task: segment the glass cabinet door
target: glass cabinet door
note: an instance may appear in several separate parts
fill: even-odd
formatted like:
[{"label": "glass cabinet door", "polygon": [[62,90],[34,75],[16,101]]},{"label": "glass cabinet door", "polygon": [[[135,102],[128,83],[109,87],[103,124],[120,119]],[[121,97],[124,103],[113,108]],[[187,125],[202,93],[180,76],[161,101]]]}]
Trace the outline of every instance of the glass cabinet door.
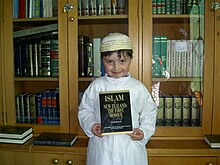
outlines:
[{"label": "glass cabinet door", "polygon": [[[143,31],[143,36],[149,35],[151,36],[151,40],[143,42],[152,46],[148,49],[144,46],[143,55],[143,59],[151,66],[145,66],[145,61],[144,64],[143,80],[152,92],[153,97],[158,106],[157,119],[156,123],[157,127],[155,136],[200,136],[211,128],[210,123],[211,119],[210,115],[212,111],[211,106],[211,90],[207,83],[207,77],[212,84],[213,80],[212,75],[206,75],[212,72],[212,66],[210,69],[211,62],[209,58],[213,56],[206,46],[207,41],[213,42],[206,33],[205,21],[208,16],[207,12],[208,2],[203,0],[191,0],[187,1],[177,0],[172,0],[168,1],[164,0],[158,1],[152,0],[152,3],[144,4],[148,6],[149,10],[151,6],[152,17],[146,16],[147,12],[144,12],[143,29],[147,26],[147,21],[153,25],[151,31]],[[150,81],[145,77],[151,77],[151,83],[146,81]],[[148,68],[152,72],[146,71]],[[152,52],[150,55],[148,51]]]},{"label": "glass cabinet door", "polygon": [[23,1],[12,0],[8,1],[4,1],[4,13],[8,18],[5,17],[4,33],[8,35],[8,42],[5,38],[5,50],[4,54],[7,71],[5,71],[6,97],[7,124],[12,125],[27,125],[34,128],[35,133],[39,133],[43,131],[50,131],[67,132],[69,131],[68,114],[68,80],[67,73],[67,39],[66,28],[67,30],[66,20],[67,14],[61,12],[66,1],[42,1],[38,0],[34,1]]}]

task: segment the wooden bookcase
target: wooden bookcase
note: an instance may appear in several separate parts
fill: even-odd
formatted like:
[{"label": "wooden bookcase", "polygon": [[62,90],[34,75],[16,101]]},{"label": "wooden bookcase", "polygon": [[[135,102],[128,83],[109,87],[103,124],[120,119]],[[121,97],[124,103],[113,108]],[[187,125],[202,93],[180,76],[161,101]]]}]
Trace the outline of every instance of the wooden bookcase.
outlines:
[{"label": "wooden bookcase", "polygon": [[[1,29],[0,42],[0,61],[1,65],[0,80],[0,113],[5,112],[3,116],[0,120],[0,124],[21,125],[16,123],[15,108],[15,94],[22,92],[35,92],[49,88],[59,88],[60,92],[60,126],[29,124],[25,124],[33,127],[36,134],[44,131],[57,132],[65,132],[78,133],[79,137],[86,137],[79,125],[77,116],[78,108],[78,92],[86,88],[92,80],[92,78],[82,78],[78,76],[78,35],[86,35],[92,38],[105,36],[108,32],[122,32],[128,34],[132,40],[134,55],[130,71],[133,76],[143,82],[151,92],[152,85],[156,80],[167,85],[166,90],[170,90],[178,83],[185,82],[189,83],[192,79],[180,79],[174,78],[164,82],[160,79],[156,79],[152,78],[152,39],[153,33],[164,34],[172,36],[172,39],[180,39],[174,33],[175,28],[190,26],[186,23],[190,19],[190,15],[165,15],[152,15],[152,1],[148,0],[129,0],[128,9],[129,13],[125,15],[105,16],[78,16],[77,7],[78,0],[58,0],[58,18],[52,18],[12,19],[13,0],[0,0],[0,25]],[[205,56],[204,71],[202,80],[203,86],[203,112],[201,126],[197,127],[157,127],[154,135],[148,146],[148,152],[150,157],[149,163],[154,162],[158,164],[162,162],[170,162],[172,157],[175,159],[174,163],[179,162],[186,158],[188,164],[197,162],[219,164],[219,150],[214,151],[208,148],[203,141],[204,134],[213,133],[220,133],[218,122],[220,115],[218,112],[219,102],[218,96],[219,90],[218,84],[219,78],[219,68],[218,64],[219,60],[218,56],[214,54],[215,32],[211,33],[215,27],[214,22],[214,17],[215,13],[209,9],[211,0],[205,1],[205,35],[204,46]],[[44,25],[58,22],[59,54],[59,78],[16,78],[14,75],[13,39],[13,27],[27,27]],[[32,147],[31,142],[24,146],[16,148],[14,145],[1,145],[2,149],[10,153],[8,154],[2,151],[1,155],[7,154],[9,158],[15,159],[14,153],[19,152],[20,155],[27,154],[36,159],[42,156],[49,155],[49,158],[44,158],[45,161],[50,161],[56,158],[63,162],[69,159],[77,160],[79,156],[83,165],[85,163],[86,139],[77,143],[77,146],[70,149],[63,148],[56,154],[58,148],[44,147]],[[73,11],[63,12],[63,8],[66,3],[74,5]],[[77,155],[77,149],[80,149],[81,155]],[[190,156],[194,156],[192,162]],[[203,157],[202,161],[197,157]],[[31,148],[33,153],[29,153]],[[153,30],[156,26],[157,31]],[[180,23],[184,21],[184,25]],[[196,140],[195,144],[193,140]],[[74,151],[72,155],[70,153]]]}]

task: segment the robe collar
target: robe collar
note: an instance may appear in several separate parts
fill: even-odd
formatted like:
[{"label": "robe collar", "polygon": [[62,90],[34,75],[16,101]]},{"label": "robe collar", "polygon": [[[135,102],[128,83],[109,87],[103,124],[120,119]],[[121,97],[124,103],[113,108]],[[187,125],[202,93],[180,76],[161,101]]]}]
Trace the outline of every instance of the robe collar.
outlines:
[{"label": "robe collar", "polygon": [[118,78],[109,77],[105,72],[105,76],[104,76],[106,81],[113,84],[118,84],[116,83],[124,84],[128,82],[131,78],[131,76],[129,72],[128,75],[129,76]]}]

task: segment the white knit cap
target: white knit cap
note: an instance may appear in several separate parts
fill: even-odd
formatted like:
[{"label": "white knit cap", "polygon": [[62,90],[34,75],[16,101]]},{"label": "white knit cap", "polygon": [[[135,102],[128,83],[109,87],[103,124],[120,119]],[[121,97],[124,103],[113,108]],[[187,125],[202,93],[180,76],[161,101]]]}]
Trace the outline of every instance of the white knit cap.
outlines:
[{"label": "white knit cap", "polygon": [[126,35],[121,33],[109,33],[107,36],[102,39],[102,41],[100,51],[103,52],[119,50],[123,50],[125,49],[132,50],[132,46],[130,38]]}]

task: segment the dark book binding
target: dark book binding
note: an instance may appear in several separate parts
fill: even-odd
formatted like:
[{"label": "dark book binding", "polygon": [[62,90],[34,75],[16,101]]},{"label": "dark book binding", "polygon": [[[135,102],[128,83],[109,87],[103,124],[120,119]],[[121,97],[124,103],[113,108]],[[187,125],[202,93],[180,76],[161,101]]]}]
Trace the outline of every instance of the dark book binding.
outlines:
[{"label": "dark book binding", "polygon": [[120,90],[118,91],[101,92],[99,93],[100,103],[101,125],[102,135],[117,134],[121,134],[132,133],[133,129],[132,124],[131,107],[130,102],[130,95],[128,90]]},{"label": "dark book binding", "polygon": [[33,144],[36,145],[41,145],[58,146],[72,146],[77,139],[77,135],[76,134],[64,133],[52,133],[44,132],[42,133],[38,136],[35,138],[34,139]]},{"label": "dark book binding", "polygon": [[220,134],[212,134],[214,135],[209,134],[204,136],[206,137],[204,139],[208,145],[212,148],[220,148]]},{"label": "dark book binding", "polygon": [[25,137],[31,133],[32,133],[32,128],[30,127],[13,126],[1,126],[0,129],[0,138],[7,138],[14,139],[12,138],[17,139],[21,139]]}]

